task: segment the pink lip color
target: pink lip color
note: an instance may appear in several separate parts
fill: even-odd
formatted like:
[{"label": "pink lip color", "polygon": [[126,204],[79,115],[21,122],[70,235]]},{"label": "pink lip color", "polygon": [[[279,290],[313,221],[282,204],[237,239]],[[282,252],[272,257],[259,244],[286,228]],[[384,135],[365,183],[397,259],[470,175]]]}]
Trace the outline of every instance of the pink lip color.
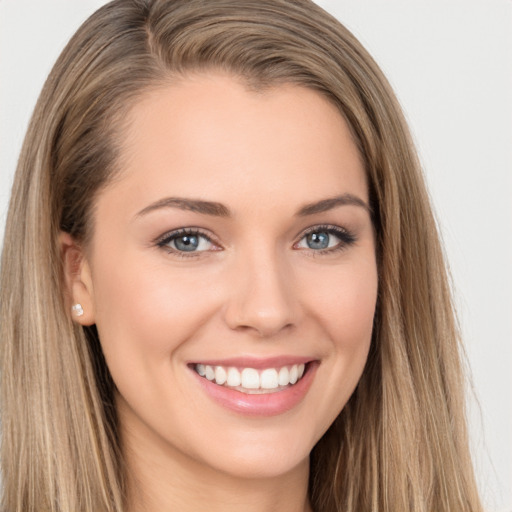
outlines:
[{"label": "pink lip color", "polygon": [[[191,370],[206,393],[216,402],[222,406],[233,411],[244,415],[253,416],[271,416],[278,415],[290,410],[301,402],[305,396],[311,385],[318,366],[318,362],[310,362],[302,378],[295,384],[281,391],[271,393],[259,394],[248,394],[223,386],[218,385],[200,376],[193,370]],[[238,366],[235,363],[228,366]],[[236,362],[231,359],[231,363]],[[268,367],[268,359],[266,362]],[[256,366],[248,366],[253,368]]]}]

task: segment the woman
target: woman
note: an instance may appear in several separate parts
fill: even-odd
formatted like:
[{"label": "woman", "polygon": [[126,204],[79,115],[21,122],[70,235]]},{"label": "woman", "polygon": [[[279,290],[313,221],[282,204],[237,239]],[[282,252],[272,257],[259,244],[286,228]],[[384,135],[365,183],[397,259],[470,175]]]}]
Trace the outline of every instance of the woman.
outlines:
[{"label": "woman", "polygon": [[23,148],[13,190],[2,259],[2,463],[5,510],[231,510],[461,510],[480,510],[467,445],[458,341],[440,246],[419,167],[401,111],[382,73],[354,37],[316,5],[306,1],[115,1],[96,12],[79,30],[60,57],[42,92]]}]

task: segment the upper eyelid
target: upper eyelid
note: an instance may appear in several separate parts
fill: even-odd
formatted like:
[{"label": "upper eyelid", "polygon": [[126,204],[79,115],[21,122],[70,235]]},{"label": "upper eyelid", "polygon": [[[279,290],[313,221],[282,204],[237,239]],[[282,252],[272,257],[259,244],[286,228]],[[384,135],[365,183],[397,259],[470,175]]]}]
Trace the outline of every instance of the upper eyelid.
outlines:
[{"label": "upper eyelid", "polygon": [[333,252],[337,249],[346,247],[357,242],[357,236],[353,231],[338,225],[327,224],[311,226],[300,233],[293,245],[296,246],[301,242],[304,237],[312,233],[325,231],[336,236],[340,239],[340,243],[335,247],[322,249],[314,250],[316,254]]},{"label": "upper eyelid", "polygon": [[[163,246],[171,240],[180,236],[180,235],[195,234],[202,236],[215,246],[223,247],[223,245],[215,235],[208,230],[198,227],[193,226],[189,227],[183,227],[171,230],[156,238],[153,243],[156,245]],[[334,233],[344,234],[355,239],[355,234],[350,230],[341,226],[333,224],[317,224],[303,229],[296,237],[292,245],[295,245],[306,236],[311,233],[323,230]]]},{"label": "upper eyelid", "polygon": [[212,234],[201,228],[195,227],[187,227],[183,228],[179,228],[174,230],[171,230],[157,237],[153,242],[158,245],[162,244],[163,245],[170,240],[177,238],[182,235],[187,235],[196,234],[202,236],[212,243],[217,245],[221,245]]},{"label": "upper eyelid", "polygon": [[320,224],[311,226],[301,231],[297,237],[297,240],[301,240],[303,237],[308,235],[308,234],[324,230],[325,231],[332,232],[345,233],[343,234],[354,236],[351,230],[338,225],[330,224]]},{"label": "upper eyelid", "polygon": [[[211,236],[202,229],[200,228],[190,228],[180,228],[169,231],[165,234],[160,236],[153,242],[153,246],[161,250],[165,250],[170,255],[174,255],[175,257],[186,258],[197,258],[203,256],[208,253],[223,250],[223,247]],[[182,251],[176,248],[174,248],[170,245],[173,241],[181,236],[186,236],[189,235],[197,235],[204,238],[212,247],[208,249],[197,251]]]},{"label": "upper eyelid", "polygon": [[306,234],[310,232],[318,231],[323,229],[326,230],[330,229],[342,231],[346,231],[346,229],[340,226],[332,224],[317,224],[306,228],[301,232]]}]

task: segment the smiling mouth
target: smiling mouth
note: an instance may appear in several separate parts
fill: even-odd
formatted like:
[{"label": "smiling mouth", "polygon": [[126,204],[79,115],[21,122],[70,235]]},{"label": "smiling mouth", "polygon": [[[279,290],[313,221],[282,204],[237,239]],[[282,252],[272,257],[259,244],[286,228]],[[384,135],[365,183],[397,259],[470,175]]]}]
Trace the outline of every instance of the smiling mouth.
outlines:
[{"label": "smiling mouth", "polygon": [[192,366],[193,370],[201,377],[215,384],[247,394],[267,394],[282,391],[291,387],[301,380],[308,367],[308,364],[296,364],[274,368],[266,368],[260,370],[248,367],[242,368],[208,365],[199,363]]}]

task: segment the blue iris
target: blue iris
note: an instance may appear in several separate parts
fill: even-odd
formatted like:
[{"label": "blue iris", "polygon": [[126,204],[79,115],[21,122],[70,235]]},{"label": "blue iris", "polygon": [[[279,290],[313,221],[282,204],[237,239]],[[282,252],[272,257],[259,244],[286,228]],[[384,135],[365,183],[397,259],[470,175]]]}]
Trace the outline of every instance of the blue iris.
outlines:
[{"label": "blue iris", "polygon": [[307,235],[306,240],[307,246],[311,249],[325,249],[329,247],[330,238],[330,234],[326,232],[315,232]]},{"label": "blue iris", "polygon": [[197,250],[199,243],[199,237],[196,235],[183,235],[178,237],[173,240],[175,246],[177,250],[181,251],[190,252]]}]

